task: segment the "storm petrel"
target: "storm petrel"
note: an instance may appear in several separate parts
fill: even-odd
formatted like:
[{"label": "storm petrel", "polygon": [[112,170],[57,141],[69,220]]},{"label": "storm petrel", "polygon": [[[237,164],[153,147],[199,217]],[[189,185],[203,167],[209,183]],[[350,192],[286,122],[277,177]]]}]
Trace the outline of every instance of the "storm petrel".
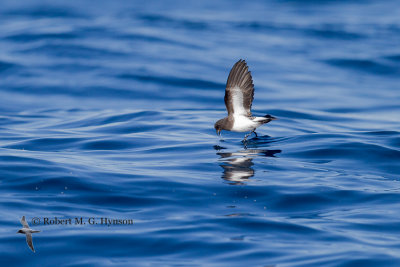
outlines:
[{"label": "storm petrel", "polygon": [[26,241],[28,245],[33,252],[35,252],[35,250],[33,246],[32,237],[32,233],[37,233],[41,231],[34,230],[30,228],[25,218],[25,216],[23,216],[20,222],[23,226],[24,227],[17,232],[18,233],[25,234],[26,236]]},{"label": "storm petrel", "polygon": [[245,60],[238,60],[232,68],[228,77],[226,87],[224,100],[228,112],[228,116],[217,121],[214,126],[218,135],[220,135],[222,130],[238,132],[251,132],[246,134],[243,141],[246,141],[247,137],[254,133],[257,138],[256,128],[271,121],[277,119],[270,115],[266,115],[263,117],[254,117],[251,112],[251,108],[254,97],[254,87],[252,77]]}]

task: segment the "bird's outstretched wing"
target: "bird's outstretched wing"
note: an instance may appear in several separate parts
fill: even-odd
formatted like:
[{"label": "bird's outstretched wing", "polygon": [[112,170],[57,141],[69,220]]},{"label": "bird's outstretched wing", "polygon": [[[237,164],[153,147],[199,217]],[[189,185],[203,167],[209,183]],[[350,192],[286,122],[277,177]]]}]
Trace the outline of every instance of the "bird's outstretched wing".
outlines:
[{"label": "bird's outstretched wing", "polygon": [[29,226],[25,218],[25,216],[23,216],[20,221],[23,226],[23,228],[29,228]]},{"label": "bird's outstretched wing", "polygon": [[238,60],[232,68],[228,77],[226,86],[225,97],[225,104],[229,115],[233,115],[235,116],[240,115],[251,116],[251,108],[254,96],[254,87],[252,77],[245,60]]},{"label": "bird's outstretched wing", "polygon": [[26,233],[26,241],[28,245],[33,252],[35,252],[35,250],[33,246],[32,235],[31,233]]}]

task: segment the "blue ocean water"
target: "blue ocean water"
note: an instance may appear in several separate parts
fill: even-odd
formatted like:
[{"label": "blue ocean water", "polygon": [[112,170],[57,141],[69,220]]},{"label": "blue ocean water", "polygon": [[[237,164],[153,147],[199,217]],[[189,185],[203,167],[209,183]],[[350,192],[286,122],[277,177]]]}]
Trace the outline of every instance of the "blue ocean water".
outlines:
[{"label": "blue ocean water", "polygon": [[[400,16],[399,1],[319,1],[313,0],[223,1],[22,1],[2,0],[0,13],[0,266],[293,266],[400,266]],[[246,147],[241,142],[243,134],[224,132],[222,141],[216,135],[212,124],[226,114],[223,99],[226,79],[232,65],[240,58],[247,59],[255,85],[254,115],[272,114],[280,119],[258,129],[259,138],[250,139]],[[65,219],[131,219],[134,224],[114,225],[44,224],[44,219]],[[23,215],[31,227],[42,232],[33,236],[36,253],[30,251],[23,235],[17,233]],[[33,218],[42,220],[34,226]]]}]

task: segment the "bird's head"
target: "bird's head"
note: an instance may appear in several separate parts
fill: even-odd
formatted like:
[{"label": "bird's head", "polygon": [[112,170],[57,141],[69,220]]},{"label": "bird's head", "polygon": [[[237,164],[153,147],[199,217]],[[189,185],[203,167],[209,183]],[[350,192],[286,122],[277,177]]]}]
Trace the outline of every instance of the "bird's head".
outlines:
[{"label": "bird's head", "polygon": [[24,233],[21,229],[16,232],[18,233]]},{"label": "bird's head", "polygon": [[214,127],[218,136],[222,135],[221,134],[222,128],[222,123],[223,119],[220,120],[219,120],[215,123]]}]

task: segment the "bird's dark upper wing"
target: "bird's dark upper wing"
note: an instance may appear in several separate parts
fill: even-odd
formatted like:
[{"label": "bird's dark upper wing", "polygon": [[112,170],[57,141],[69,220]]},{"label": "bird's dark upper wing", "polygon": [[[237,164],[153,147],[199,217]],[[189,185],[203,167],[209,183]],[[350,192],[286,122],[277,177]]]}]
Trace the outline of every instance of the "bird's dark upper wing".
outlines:
[{"label": "bird's dark upper wing", "polygon": [[238,60],[232,68],[228,77],[225,94],[225,104],[229,115],[240,115],[251,116],[251,109],[252,103],[254,96],[254,87],[252,77],[245,60]]},{"label": "bird's dark upper wing", "polygon": [[25,218],[25,216],[23,216],[20,221],[23,226],[23,228],[29,228],[29,226]]},{"label": "bird's dark upper wing", "polygon": [[26,234],[26,241],[28,245],[31,249],[34,253],[35,251],[35,250],[33,246],[32,235],[33,234],[27,233]]}]

